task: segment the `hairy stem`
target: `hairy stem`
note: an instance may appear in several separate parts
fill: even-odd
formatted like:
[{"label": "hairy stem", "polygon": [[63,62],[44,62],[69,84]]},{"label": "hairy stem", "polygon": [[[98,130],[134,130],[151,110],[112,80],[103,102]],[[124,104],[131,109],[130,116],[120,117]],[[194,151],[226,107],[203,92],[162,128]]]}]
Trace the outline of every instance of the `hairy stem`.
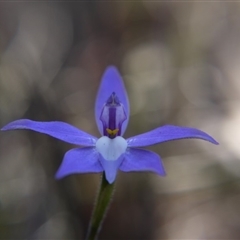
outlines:
[{"label": "hairy stem", "polygon": [[100,230],[107,210],[109,205],[112,198],[114,187],[114,183],[110,185],[106,179],[104,172],[103,174],[99,192],[97,198],[97,199],[93,212],[90,222],[88,232],[86,239],[87,240],[93,240],[97,239],[98,234]]}]

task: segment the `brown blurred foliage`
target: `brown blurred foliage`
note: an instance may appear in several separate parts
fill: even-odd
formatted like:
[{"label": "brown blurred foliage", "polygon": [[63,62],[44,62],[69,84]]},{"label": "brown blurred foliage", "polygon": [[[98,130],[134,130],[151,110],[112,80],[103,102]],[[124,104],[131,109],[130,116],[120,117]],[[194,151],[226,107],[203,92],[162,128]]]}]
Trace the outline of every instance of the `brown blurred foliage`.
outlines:
[{"label": "brown blurred foliage", "polygon": [[[99,136],[94,119],[94,105],[95,97],[103,71],[110,64],[116,65],[122,74],[128,91],[131,107],[131,118],[125,137],[138,134],[164,124],[184,125],[199,128],[214,136],[220,143],[219,147],[199,140],[185,140],[162,144],[149,148],[160,154],[165,164],[168,175],[164,178],[148,173],[119,173],[115,195],[101,232],[99,239],[240,239],[240,233],[240,150],[239,146],[240,132],[240,104],[240,3],[200,1],[185,2],[147,1],[89,1],[67,2],[40,1],[12,2],[0,2],[0,122],[2,126],[13,120],[24,118],[42,121],[51,121],[56,120],[68,122],[94,135]],[[73,147],[50,137],[28,131],[1,132],[0,144],[0,239],[83,239],[86,232],[99,182],[99,176],[90,174],[71,176],[59,181],[54,180],[54,175],[66,151]]]}]

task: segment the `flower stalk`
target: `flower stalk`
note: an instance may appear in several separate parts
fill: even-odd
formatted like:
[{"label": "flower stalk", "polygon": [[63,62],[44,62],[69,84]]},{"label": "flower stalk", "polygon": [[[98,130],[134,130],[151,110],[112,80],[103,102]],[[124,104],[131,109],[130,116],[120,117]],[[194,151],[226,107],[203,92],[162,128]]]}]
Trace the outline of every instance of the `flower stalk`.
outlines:
[{"label": "flower stalk", "polygon": [[95,206],[93,212],[90,222],[86,240],[96,240],[101,229],[102,223],[106,214],[108,207],[110,204],[113,195],[114,189],[115,184],[109,184],[106,178],[105,173],[103,173],[100,187]]}]

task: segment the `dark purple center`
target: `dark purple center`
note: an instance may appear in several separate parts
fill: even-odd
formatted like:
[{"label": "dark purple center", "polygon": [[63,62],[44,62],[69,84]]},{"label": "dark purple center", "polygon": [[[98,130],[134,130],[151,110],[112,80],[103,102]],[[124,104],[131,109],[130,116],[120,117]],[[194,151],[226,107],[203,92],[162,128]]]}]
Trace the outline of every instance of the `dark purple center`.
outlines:
[{"label": "dark purple center", "polygon": [[122,104],[119,100],[115,92],[113,92],[107,100],[103,108],[102,112],[100,116],[100,120],[102,121],[103,125],[103,134],[104,136],[108,136],[110,138],[114,138],[121,135],[121,130],[122,124],[127,118],[124,108]]}]

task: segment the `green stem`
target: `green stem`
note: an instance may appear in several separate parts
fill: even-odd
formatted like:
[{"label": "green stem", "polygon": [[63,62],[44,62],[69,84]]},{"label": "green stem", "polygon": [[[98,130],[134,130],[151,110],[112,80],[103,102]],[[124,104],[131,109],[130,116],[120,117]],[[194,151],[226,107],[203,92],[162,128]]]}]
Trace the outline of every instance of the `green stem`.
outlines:
[{"label": "green stem", "polygon": [[103,174],[101,184],[99,192],[95,206],[93,212],[90,222],[90,223],[86,240],[92,240],[97,239],[98,234],[101,228],[102,223],[108,207],[112,198],[114,187],[114,183],[110,185],[106,179],[104,172]]}]

